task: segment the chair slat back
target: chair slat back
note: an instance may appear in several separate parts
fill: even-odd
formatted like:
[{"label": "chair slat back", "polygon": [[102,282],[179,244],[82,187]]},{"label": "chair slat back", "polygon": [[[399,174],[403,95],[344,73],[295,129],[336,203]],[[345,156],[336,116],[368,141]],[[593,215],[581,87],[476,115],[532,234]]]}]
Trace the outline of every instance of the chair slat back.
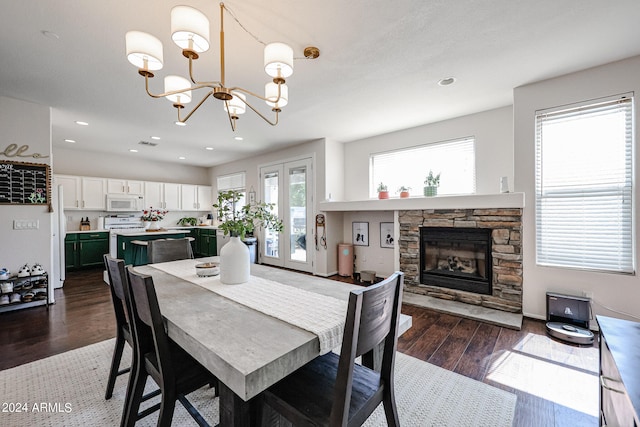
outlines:
[{"label": "chair slat back", "polygon": [[368,352],[380,344],[387,337],[394,327],[393,323],[395,311],[399,307],[398,299],[401,295],[403,276],[396,273],[382,282],[364,289],[362,292],[362,305],[359,322],[357,346],[355,355],[356,357]]},{"label": "chair slat back", "polygon": [[113,258],[109,254],[105,254],[103,257],[109,280],[112,299],[118,327],[121,327],[128,324],[127,305],[127,297],[125,293],[123,281],[127,280],[124,261],[120,259]]},{"label": "chair slat back", "polygon": [[173,261],[177,260],[193,258],[193,253],[190,241],[186,238],[181,238],[179,239],[167,239],[149,240],[147,248],[147,259],[149,263],[156,263]]},{"label": "chair slat back", "polygon": [[132,303],[131,304],[134,313],[137,336],[141,344],[141,354],[145,354],[151,351],[155,352],[158,362],[162,381],[173,381],[175,373],[173,372],[169,345],[169,338],[165,329],[163,317],[161,313],[152,277],[135,272],[134,267],[131,266],[127,269]]},{"label": "chair slat back", "polygon": [[395,357],[404,273],[396,272],[380,283],[350,293],[348,307],[337,375],[334,391],[334,400],[330,417],[330,425],[344,425],[349,417],[349,412],[355,360],[358,356],[362,356],[362,364],[373,369],[374,353],[378,347],[382,346],[382,361],[380,369],[380,381],[389,384],[393,384],[393,370]]}]

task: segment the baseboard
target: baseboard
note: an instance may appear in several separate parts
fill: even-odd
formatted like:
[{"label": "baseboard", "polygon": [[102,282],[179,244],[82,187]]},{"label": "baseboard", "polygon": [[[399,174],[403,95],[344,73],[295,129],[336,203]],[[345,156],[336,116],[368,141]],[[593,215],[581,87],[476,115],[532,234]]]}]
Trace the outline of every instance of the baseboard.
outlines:
[{"label": "baseboard", "polygon": [[337,270],[332,272],[326,273],[319,273],[315,272],[314,275],[321,277],[329,277],[338,274]]}]

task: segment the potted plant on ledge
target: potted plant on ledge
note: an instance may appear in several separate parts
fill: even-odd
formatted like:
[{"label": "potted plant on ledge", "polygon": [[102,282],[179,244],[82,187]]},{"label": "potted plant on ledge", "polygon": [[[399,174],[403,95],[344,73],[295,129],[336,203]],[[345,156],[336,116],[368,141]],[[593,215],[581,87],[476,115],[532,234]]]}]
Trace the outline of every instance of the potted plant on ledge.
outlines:
[{"label": "potted plant on ledge", "polygon": [[410,195],[409,190],[412,188],[410,187],[401,186],[397,191],[399,192],[400,196],[400,198],[408,198]]},{"label": "potted plant on ledge", "polygon": [[440,181],[440,173],[434,176],[433,172],[431,169],[424,182],[425,185],[424,190],[424,196],[429,197],[437,195],[437,189],[439,185]]},{"label": "potted plant on ledge", "polygon": [[388,199],[389,197],[388,189],[386,185],[385,184],[381,182],[378,186],[377,189],[378,195],[378,199]]},{"label": "potted plant on ledge", "polygon": [[275,205],[262,202],[251,205],[245,205],[238,209],[237,205],[243,197],[243,193],[233,190],[219,192],[217,203],[213,205],[217,212],[217,217],[220,222],[219,228],[223,230],[225,234],[231,236],[230,242],[223,247],[220,252],[220,279],[222,283],[229,284],[245,283],[249,280],[250,258],[249,248],[240,240],[248,235],[252,235],[256,227],[264,227],[279,232],[283,231],[283,223],[273,211]]}]

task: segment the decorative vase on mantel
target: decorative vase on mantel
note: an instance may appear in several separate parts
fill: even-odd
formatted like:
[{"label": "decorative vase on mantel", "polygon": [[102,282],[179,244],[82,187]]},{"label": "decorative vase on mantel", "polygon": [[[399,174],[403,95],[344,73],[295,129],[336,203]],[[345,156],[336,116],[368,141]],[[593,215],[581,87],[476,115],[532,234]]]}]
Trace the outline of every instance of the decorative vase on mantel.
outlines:
[{"label": "decorative vase on mantel", "polygon": [[430,197],[437,196],[437,191],[438,187],[436,186],[425,186],[424,189],[424,196],[426,197]]},{"label": "decorative vase on mantel", "polygon": [[248,282],[250,275],[250,252],[248,247],[242,242],[238,236],[232,236],[227,244],[224,245],[220,251],[220,281],[224,284],[239,284]]}]

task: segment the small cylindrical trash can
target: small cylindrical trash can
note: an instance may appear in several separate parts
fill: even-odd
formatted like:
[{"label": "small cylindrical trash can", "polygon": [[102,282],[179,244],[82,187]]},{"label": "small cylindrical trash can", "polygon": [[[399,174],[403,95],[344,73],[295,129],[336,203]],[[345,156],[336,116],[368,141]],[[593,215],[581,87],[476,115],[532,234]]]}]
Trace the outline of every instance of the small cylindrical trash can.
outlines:
[{"label": "small cylindrical trash can", "polygon": [[253,237],[247,237],[242,241],[248,246],[250,253],[250,263],[257,263],[257,238]]},{"label": "small cylindrical trash can", "polygon": [[338,274],[341,276],[352,276],[353,274],[354,255],[353,250],[353,244],[338,244]]}]

